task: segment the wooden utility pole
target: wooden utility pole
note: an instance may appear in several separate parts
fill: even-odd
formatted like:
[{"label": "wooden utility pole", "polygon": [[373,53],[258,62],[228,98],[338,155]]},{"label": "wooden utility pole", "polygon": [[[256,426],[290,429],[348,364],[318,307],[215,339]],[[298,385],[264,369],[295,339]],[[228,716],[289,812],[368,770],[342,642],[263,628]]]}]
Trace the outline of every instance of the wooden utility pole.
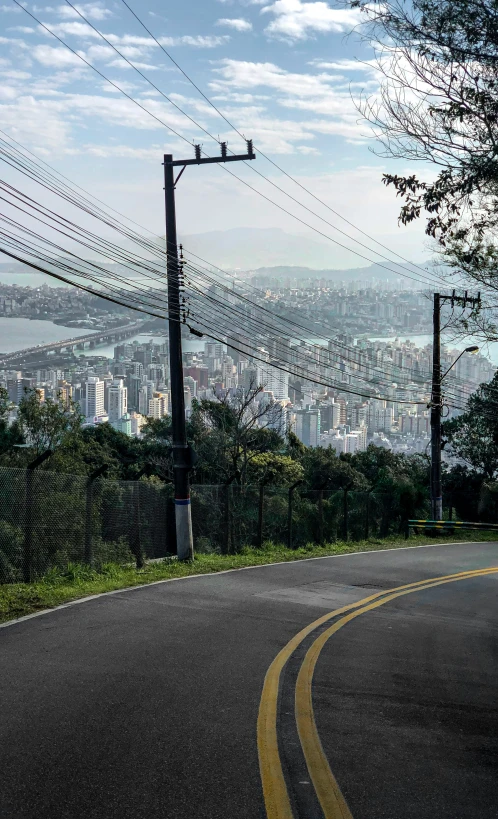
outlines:
[{"label": "wooden utility pole", "polygon": [[[445,295],[434,292],[433,321],[433,355],[432,390],[430,407],[431,411],[431,467],[430,474],[431,508],[432,520],[437,521],[442,520],[442,474],[441,451],[442,386],[443,379],[454,365],[458,358],[442,376],[441,371],[441,305],[445,302],[451,302],[452,308],[457,304],[463,308],[471,307],[473,309],[480,307],[480,294],[476,297],[469,297],[467,292],[462,296],[457,296],[454,290],[451,295]],[[461,352],[475,352],[479,349],[474,346]]]},{"label": "wooden utility pole", "polygon": [[[187,442],[185,416],[180,301],[180,268],[178,256],[175,197],[176,184],[187,166],[236,161],[245,161],[255,159],[252,140],[247,140],[247,153],[242,155],[227,155],[227,143],[220,143],[221,155],[217,157],[202,157],[200,145],[195,145],[195,158],[186,160],[174,160],[171,154],[164,155],[164,185],[165,195],[168,305],[170,376],[174,474],[174,494],[177,543],[177,555],[180,560],[188,560],[193,558],[193,544],[190,499],[189,472],[192,466],[192,452]],[[183,166],[176,179],[174,179],[174,166]]]}]

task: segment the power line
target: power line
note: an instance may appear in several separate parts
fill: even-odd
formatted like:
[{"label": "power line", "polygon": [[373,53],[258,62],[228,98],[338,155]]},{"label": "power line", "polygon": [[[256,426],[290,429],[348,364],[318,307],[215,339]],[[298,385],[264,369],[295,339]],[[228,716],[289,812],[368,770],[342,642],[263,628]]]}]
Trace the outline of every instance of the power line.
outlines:
[{"label": "power line", "polygon": [[[245,140],[245,136],[240,131],[212,101],[191,78],[160,42],[126,1],[122,0],[123,3],[137,21],[171,61],[205,100],[229,126],[232,130]],[[358,227],[352,222],[343,216],[318,197],[290,174],[283,169],[257,146],[255,146],[263,157],[288,178],[322,205],[348,224],[371,240],[375,242],[386,250],[402,259],[405,262],[426,272],[425,268],[408,260]],[[250,166],[253,171],[258,170]]]},{"label": "power line", "polygon": [[[93,70],[103,79],[110,84],[143,111],[184,141],[190,145],[189,140],[153,113],[129,94],[116,83],[110,79],[42,22],[31,12],[17,0],[13,0],[19,8],[23,10],[45,30],[53,36],[72,53]],[[221,166],[223,170],[270,203],[308,228],[340,247],[371,263],[376,264],[390,272],[420,283],[420,279],[392,269],[378,261],[374,260],[334,239],[330,236],[302,219],[273,200],[228,169],[226,166]],[[282,192],[315,215],[311,210],[283,190]],[[432,287],[434,281],[425,277]],[[265,177],[272,185],[273,183]]]}]

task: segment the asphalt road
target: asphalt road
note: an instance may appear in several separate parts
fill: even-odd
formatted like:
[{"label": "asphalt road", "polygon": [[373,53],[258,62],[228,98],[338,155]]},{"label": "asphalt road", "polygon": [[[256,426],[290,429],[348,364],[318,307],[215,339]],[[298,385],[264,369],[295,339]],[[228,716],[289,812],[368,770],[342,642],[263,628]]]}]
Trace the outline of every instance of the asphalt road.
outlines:
[{"label": "asphalt road", "polygon": [[[259,770],[256,727],[264,677],[274,658],[295,634],[322,615],[388,589],[468,570],[498,567],[498,544],[483,543],[370,553],[258,568],[161,584],[105,596],[0,629],[0,818],[7,819],[225,819],[266,817]],[[427,588],[386,601],[343,626],[322,645],[313,677],[313,708],[321,744],[354,819],[457,819],[498,817],[496,778],[498,763],[497,610],[498,574],[489,574]],[[282,674],[277,725],[280,756],[292,812],[299,819],[326,819],[301,750],[294,715],[294,688],[306,654],[325,626],[316,629],[290,658]]]}]

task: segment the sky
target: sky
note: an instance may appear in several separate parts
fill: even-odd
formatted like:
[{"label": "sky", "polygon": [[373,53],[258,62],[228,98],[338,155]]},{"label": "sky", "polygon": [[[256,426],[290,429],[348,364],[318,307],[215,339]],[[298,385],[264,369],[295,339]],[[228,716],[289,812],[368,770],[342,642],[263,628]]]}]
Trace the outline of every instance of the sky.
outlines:
[{"label": "sky", "polygon": [[[335,7],[322,0],[190,0],[162,3],[152,0],[129,0],[129,5],[179,65],[246,138],[253,138],[257,157],[252,166],[331,223],[362,240],[366,240],[292,182],[258,153],[259,149],[331,207],[358,226],[413,261],[426,260],[430,254],[421,223],[405,228],[397,226],[399,200],[382,183],[383,171],[420,171],[371,152],[377,146],[352,100],[377,92],[378,80],[371,53],[353,30],[359,22],[359,11]],[[66,3],[47,5],[0,0],[0,128],[67,176],[155,233],[165,233],[161,158],[166,151],[178,159],[193,157],[192,142],[201,143],[205,154],[219,154],[218,139],[227,140],[229,151],[245,152],[244,142],[202,97],[136,20],[122,0],[79,4],[75,9]],[[368,262],[311,231],[312,227],[348,244],[335,230],[278,191],[242,163],[230,164],[230,171],[289,211],[288,215],[217,165],[188,167],[177,188],[177,219],[181,235],[237,228],[280,228],[290,233],[307,235],[327,246],[327,263],[334,262],[338,268],[366,266]],[[159,89],[155,89],[98,36],[99,31]],[[138,106],[81,61],[79,54],[142,106]],[[213,136],[204,133],[159,93],[161,91]],[[75,55],[32,18],[29,12],[75,51]],[[173,134],[158,119],[186,138]],[[79,16],[78,9],[98,32]]]}]

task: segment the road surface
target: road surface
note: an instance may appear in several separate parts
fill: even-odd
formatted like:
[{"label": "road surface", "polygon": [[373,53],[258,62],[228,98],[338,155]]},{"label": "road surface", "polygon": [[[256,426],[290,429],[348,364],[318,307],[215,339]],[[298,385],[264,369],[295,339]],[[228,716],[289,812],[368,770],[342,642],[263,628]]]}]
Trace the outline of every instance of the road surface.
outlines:
[{"label": "road surface", "polygon": [[0,819],[8,819],[280,819],[457,819],[498,817],[496,778],[498,765],[497,642],[498,544],[480,543],[368,553],[291,563],[164,583],[105,596],[0,628]]}]

